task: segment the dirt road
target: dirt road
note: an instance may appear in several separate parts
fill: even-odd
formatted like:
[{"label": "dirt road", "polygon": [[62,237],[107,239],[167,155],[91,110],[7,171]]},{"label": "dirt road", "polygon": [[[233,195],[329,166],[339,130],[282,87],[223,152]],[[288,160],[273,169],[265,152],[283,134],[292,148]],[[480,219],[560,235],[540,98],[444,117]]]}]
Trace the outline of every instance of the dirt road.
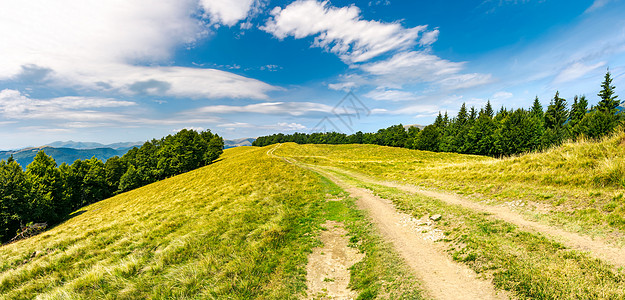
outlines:
[{"label": "dirt road", "polygon": [[360,208],[368,212],[373,222],[385,240],[391,242],[398,253],[402,256],[426,289],[426,293],[433,298],[438,299],[510,299],[509,293],[502,291],[497,291],[490,282],[479,278],[475,272],[467,267],[453,261],[433,240],[428,238],[421,232],[415,229],[418,225],[411,216],[397,210],[390,201],[375,196],[368,190],[351,186],[335,176],[324,172],[323,175],[336,183],[356,199]]},{"label": "dirt road", "polygon": [[490,206],[466,199],[454,194],[421,189],[417,187],[409,185],[386,181],[380,181],[362,174],[358,174],[354,172],[349,172],[338,168],[330,167],[330,169],[339,173],[345,174],[360,181],[396,188],[410,193],[414,193],[441,200],[449,204],[457,205],[477,211],[486,212],[493,215],[493,217],[516,225],[525,230],[541,233],[561,243],[569,248],[581,251],[587,251],[591,256],[605,261],[619,267],[625,267],[625,249],[612,245],[601,239],[589,237],[537,222],[525,219],[521,214],[513,211],[506,206]]}]

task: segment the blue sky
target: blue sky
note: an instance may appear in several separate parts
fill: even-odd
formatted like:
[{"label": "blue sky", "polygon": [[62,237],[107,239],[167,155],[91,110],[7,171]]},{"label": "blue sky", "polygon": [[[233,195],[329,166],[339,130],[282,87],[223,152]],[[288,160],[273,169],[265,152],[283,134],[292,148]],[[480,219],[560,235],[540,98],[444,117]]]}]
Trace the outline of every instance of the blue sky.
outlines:
[{"label": "blue sky", "polygon": [[206,0],[135,1],[27,0],[0,2],[0,150],[42,145],[57,140],[93,141],[104,143],[147,140],[171,134],[182,128],[209,129],[229,139],[278,133],[307,132],[324,129],[346,132],[373,131],[395,124],[430,124],[439,111],[455,114],[462,103],[479,108],[489,99],[495,107],[528,107],[537,95],[545,108],[557,90],[570,103],[574,95],[586,95],[592,104],[598,101],[596,94],[608,66],[621,99],[625,99],[625,0],[568,1],[496,0],[487,1],[322,1]]}]

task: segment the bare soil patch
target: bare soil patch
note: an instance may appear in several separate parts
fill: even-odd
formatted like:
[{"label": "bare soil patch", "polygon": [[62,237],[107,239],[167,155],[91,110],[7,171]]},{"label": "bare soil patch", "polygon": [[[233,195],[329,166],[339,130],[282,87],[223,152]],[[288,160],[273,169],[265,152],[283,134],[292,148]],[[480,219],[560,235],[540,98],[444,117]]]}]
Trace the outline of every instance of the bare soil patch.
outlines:
[{"label": "bare soil patch", "polygon": [[348,288],[350,277],[349,267],[363,259],[364,254],[360,253],[355,249],[348,246],[348,240],[347,233],[342,223],[333,221],[328,221],[322,226],[328,229],[321,232],[321,240],[324,246],[313,249],[313,253],[309,255],[307,269],[307,273],[308,299],[355,299],[358,294]]}]

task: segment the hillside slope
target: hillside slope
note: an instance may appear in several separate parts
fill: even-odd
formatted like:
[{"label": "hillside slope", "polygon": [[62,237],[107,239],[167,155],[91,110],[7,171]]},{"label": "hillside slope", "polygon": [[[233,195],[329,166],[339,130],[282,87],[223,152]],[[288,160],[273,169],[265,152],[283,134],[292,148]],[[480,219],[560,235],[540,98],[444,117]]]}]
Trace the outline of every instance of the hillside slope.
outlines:
[{"label": "hillside slope", "polygon": [[107,298],[134,299],[208,298],[249,299],[297,299],[306,295],[306,263],[308,254],[314,246],[319,245],[318,234],[326,220],[345,222],[352,240],[367,256],[353,268],[352,288],[368,295],[375,295],[379,289],[386,295],[412,295],[412,299],[419,299],[418,283],[402,269],[402,262],[371,231],[364,218],[348,200],[327,202],[327,197],[338,197],[342,191],[315,173],[266,154],[270,148],[239,147],[226,150],[220,159],[211,165],[98,202],[75,213],[71,219],[37,236],[0,247],[0,299],[70,299],[74,298],[99,299]]}]

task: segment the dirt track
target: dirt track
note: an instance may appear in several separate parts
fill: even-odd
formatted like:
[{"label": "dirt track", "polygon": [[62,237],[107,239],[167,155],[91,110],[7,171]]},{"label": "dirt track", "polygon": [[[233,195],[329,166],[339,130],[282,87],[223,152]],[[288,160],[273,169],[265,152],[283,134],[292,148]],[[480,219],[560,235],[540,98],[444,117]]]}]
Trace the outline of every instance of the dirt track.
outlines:
[{"label": "dirt track", "polygon": [[461,197],[457,195],[435,191],[421,189],[417,187],[393,182],[377,180],[364,175],[335,168],[330,168],[334,171],[348,175],[361,181],[396,188],[411,193],[420,194],[429,197],[441,200],[449,204],[457,205],[477,211],[486,212],[491,214],[496,218],[516,225],[526,230],[538,232],[550,237],[568,247],[575,250],[586,251],[592,256],[600,259],[619,267],[625,267],[625,249],[608,244],[607,242],[597,238],[592,238],[551,226],[532,221],[526,219],[518,213],[505,206],[492,206],[478,203]]},{"label": "dirt track", "polygon": [[509,295],[503,291],[496,291],[490,282],[478,278],[475,272],[467,267],[455,262],[434,243],[431,239],[427,239],[422,233],[414,230],[416,224],[406,224],[406,220],[412,220],[411,216],[398,211],[390,201],[375,196],[368,190],[351,186],[328,173],[322,174],[336,183],[358,200],[357,202],[360,208],[368,212],[377,228],[385,239],[392,243],[397,252],[403,257],[415,274],[421,281],[428,295],[436,299],[510,299]]}]

